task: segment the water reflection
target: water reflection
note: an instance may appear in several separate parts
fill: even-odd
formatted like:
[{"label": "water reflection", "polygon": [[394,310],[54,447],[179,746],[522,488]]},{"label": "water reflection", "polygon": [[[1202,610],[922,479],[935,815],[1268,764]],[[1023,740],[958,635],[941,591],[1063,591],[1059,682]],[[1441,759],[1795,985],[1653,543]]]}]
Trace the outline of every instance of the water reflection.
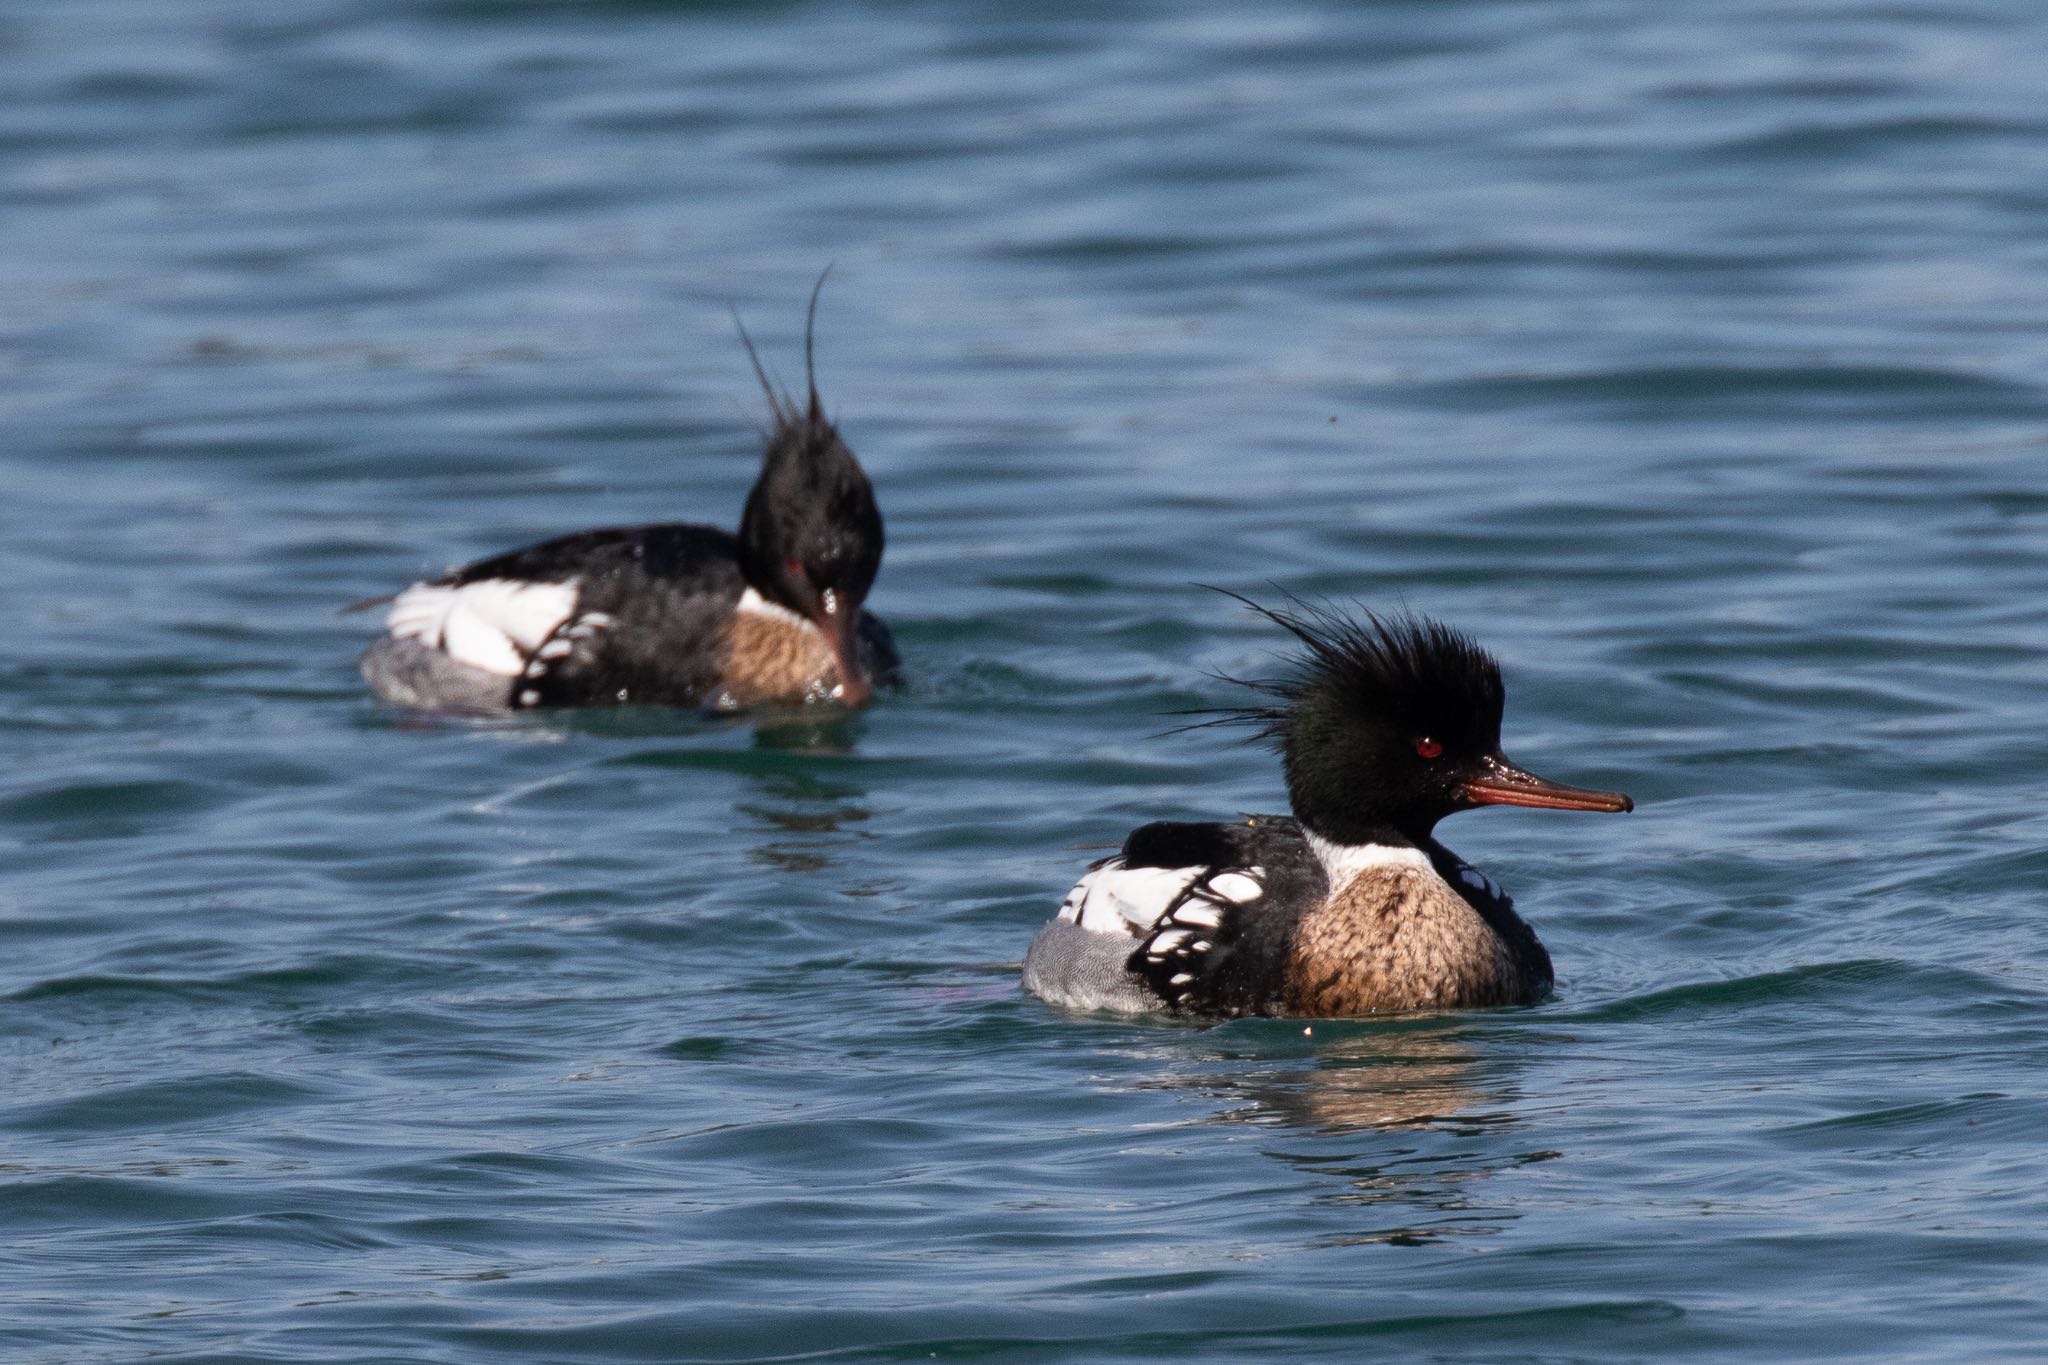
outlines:
[{"label": "water reflection", "polygon": [[[1417,1127],[1464,1132],[1500,1123],[1502,1115],[1479,1112],[1499,1103],[1499,1095],[1488,1091],[1480,1075],[1471,1046],[1462,1040],[1456,1025],[1442,1028],[1344,1035],[1318,1040],[1312,1066],[1296,1072],[1248,1078],[1240,1087],[1259,1117],[1326,1132]],[[1347,1026],[1324,1024],[1321,1029],[1342,1029]]]},{"label": "water reflection", "polygon": [[1496,1234],[1516,1218],[1510,1199],[1484,1199],[1484,1182],[1507,1171],[1556,1158],[1556,1151],[1515,1151],[1511,1135],[1523,1123],[1516,1111],[1519,1095],[1498,1048],[1479,1049],[1471,1040],[1469,1020],[1262,1025],[1252,1048],[1218,1048],[1232,1070],[1179,1079],[1226,1102],[1210,1122],[1262,1126],[1276,1131],[1264,1153],[1275,1161],[1333,1182],[1312,1199],[1320,1206],[1360,1210],[1355,1228],[1316,1239],[1317,1245],[1412,1244]]},{"label": "water reflection", "polygon": [[364,724],[406,730],[458,730],[501,734],[514,741],[559,742],[572,737],[634,740],[714,736],[744,727],[752,728],[752,748],[758,753],[815,756],[852,755],[864,724],[863,716],[836,706],[764,707],[741,714],[725,714],[685,707],[639,706],[564,708],[504,713],[479,713],[448,709],[415,709],[379,706],[367,712]]},{"label": "water reflection", "polygon": [[784,871],[813,872],[833,865],[832,849],[846,837],[869,837],[862,827],[874,814],[865,802],[866,788],[811,772],[784,771],[756,776],[754,784],[762,799],[736,802],[735,811],[755,823],[755,831],[770,836],[748,847],[749,859]]},{"label": "water reflection", "polygon": [[[657,743],[577,747],[565,770],[518,781],[472,806],[478,814],[497,815],[546,794],[559,804],[584,809],[639,793],[640,802],[624,819],[679,801],[689,808],[680,817],[756,862],[784,870],[810,873],[833,865],[833,847],[858,834],[873,815],[866,786],[848,778],[865,775],[864,765],[850,761],[865,720],[836,707],[782,708],[734,716],[713,716],[680,708],[620,707],[554,711],[463,723],[465,727],[523,742],[653,740]],[[648,783],[640,778],[647,769],[662,775]],[[742,726],[749,742],[736,746]],[[619,772],[635,775],[622,783]]]},{"label": "water reflection", "polygon": [[820,756],[845,756],[853,753],[863,725],[860,715],[833,706],[764,708],[752,713],[755,750]]}]

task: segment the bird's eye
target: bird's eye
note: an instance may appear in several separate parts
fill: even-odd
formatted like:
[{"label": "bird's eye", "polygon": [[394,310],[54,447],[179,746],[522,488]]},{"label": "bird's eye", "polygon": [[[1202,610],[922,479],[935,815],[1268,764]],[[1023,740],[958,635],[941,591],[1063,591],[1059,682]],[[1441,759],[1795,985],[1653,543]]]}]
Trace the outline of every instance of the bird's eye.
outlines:
[{"label": "bird's eye", "polygon": [[793,580],[801,578],[804,573],[804,568],[800,559],[794,556],[785,559],[784,570],[786,575]]},{"label": "bird's eye", "polygon": [[1440,757],[1443,752],[1443,744],[1432,737],[1418,737],[1414,743],[1415,752],[1420,757],[1426,760],[1432,760]]}]

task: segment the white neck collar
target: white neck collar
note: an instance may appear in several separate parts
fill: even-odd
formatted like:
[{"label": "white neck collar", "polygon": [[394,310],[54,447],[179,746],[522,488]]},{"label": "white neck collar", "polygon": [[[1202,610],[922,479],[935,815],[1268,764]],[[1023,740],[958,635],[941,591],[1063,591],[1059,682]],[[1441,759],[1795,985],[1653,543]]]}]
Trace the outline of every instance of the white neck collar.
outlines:
[{"label": "white neck collar", "polygon": [[793,610],[766,598],[749,584],[736,605],[737,612],[779,621],[802,628],[816,629],[815,624]]},{"label": "white neck collar", "polygon": [[1341,845],[1304,828],[1303,834],[1311,850],[1323,867],[1333,893],[1340,890],[1356,877],[1368,871],[1382,869],[1407,869],[1432,870],[1433,866],[1427,854],[1414,846],[1396,846],[1372,843]]}]

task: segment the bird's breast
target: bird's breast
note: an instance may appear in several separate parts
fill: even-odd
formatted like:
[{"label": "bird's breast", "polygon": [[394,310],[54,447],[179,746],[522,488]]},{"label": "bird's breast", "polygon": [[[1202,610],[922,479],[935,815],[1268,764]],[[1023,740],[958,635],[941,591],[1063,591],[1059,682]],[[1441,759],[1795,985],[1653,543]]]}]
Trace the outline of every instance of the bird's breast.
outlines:
[{"label": "bird's breast", "polygon": [[1467,902],[1426,866],[1395,865],[1361,870],[1299,921],[1290,953],[1287,1001],[1291,1013],[1320,1017],[1521,1003],[1533,998],[1508,945]]},{"label": "bird's breast", "polygon": [[720,702],[726,706],[741,707],[772,701],[807,700],[812,693],[826,697],[841,681],[837,660],[823,632],[796,613],[765,601],[750,589],[730,618],[725,637]]}]

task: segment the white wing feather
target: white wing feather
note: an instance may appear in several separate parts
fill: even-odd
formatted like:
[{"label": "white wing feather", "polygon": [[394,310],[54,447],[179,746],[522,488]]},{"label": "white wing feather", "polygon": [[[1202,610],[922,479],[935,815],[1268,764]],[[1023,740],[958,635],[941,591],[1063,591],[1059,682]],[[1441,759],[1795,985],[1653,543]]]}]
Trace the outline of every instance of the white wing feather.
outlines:
[{"label": "white wing feather", "polygon": [[579,584],[486,579],[460,585],[417,584],[396,595],[386,618],[387,629],[394,637],[415,638],[468,666],[506,678],[519,676],[527,660],[574,611],[579,594]]},{"label": "white wing feather", "polygon": [[1060,917],[1087,930],[1142,938],[1206,869],[1201,867],[1165,868],[1127,868],[1121,858],[1113,858],[1087,873],[1068,895],[1060,910]]}]

